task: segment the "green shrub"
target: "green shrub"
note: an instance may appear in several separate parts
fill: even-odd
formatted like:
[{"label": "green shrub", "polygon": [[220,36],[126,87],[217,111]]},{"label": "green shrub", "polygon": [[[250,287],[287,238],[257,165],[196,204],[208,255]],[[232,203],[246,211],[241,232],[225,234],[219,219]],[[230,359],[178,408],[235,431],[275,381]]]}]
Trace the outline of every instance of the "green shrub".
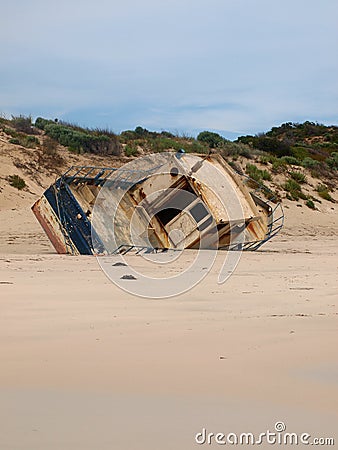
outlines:
[{"label": "green shrub", "polygon": [[267,181],[271,181],[272,179],[271,175],[268,171],[264,170],[262,170],[262,180]]},{"label": "green shrub", "polygon": [[28,134],[32,133],[33,129],[32,128],[32,121],[30,116],[26,117],[26,116],[21,115],[19,116],[12,116],[11,124],[17,131],[22,132]]},{"label": "green shrub", "polygon": [[15,138],[19,136],[19,133],[11,128],[5,127],[3,130],[6,134],[11,136]]},{"label": "green shrub", "polygon": [[296,181],[292,179],[288,179],[283,186],[284,190],[288,192],[289,194],[288,198],[292,200],[299,200],[299,198],[303,198],[306,199],[306,196],[302,193],[300,184]]},{"label": "green shrub", "polygon": [[129,140],[146,139],[154,139],[158,137],[167,137],[172,138],[175,136],[170,133],[165,131],[160,132],[162,133],[154,132],[150,131],[140,126],[136,126],[135,130],[129,130],[123,131],[120,135],[121,141],[126,144]]},{"label": "green shrub", "polygon": [[327,190],[323,190],[325,191],[320,191],[319,190],[318,195],[325,200],[329,201],[334,202],[334,200],[330,194]]},{"label": "green shrub", "polygon": [[61,144],[68,147],[71,152],[78,153],[82,153],[86,152],[103,155],[113,155],[117,156],[121,154],[122,150],[121,145],[116,135],[111,130],[98,128],[94,129],[83,128],[77,125],[65,122],[61,122],[44,119],[40,117],[36,119],[35,125],[36,127],[44,130],[47,135]]},{"label": "green shrub", "polygon": [[59,124],[53,123],[49,123],[44,126],[45,133],[50,137],[58,141],[62,145],[69,147],[70,150],[77,153],[87,152],[102,155],[113,155],[117,156],[121,154],[121,146],[116,136],[113,138],[103,134],[97,135],[93,132],[92,134],[81,131],[74,130],[73,128]]},{"label": "green shrub", "polygon": [[141,127],[142,126],[137,126],[134,131],[135,135],[139,138],[151,137],[155,137],[157,133],[150,132],[150,131],[145,128]]},{"label": "green shrub", "polygon": [[279,157],[281,156],[290,155],[290,146],[288,142],[283,140],[280,140],[274,137],[270,137],[264,134],[254,137],[252,141],[253,147],[263,151],[271,153]]},{"label": "green shrub", "polygon": [[262,156],[259,158],[259,162],[262,164],[266,165],[271,162],[271,158],[268,156]]},{"label": "green shrub", "polygon": [[320,162],[309,157],[307,157],[303,159],[302,164],[303,167],[309,169],[314,169],[318,167],[319,163]]},{"label": "green shrub", "polygon": [[242,144],[240,149],[239,150],[239,155],[248,159],[252,159],[253,158],[252,151],[249,147]]},{"label": "green shrub", "polygon": [[37,137],[33,136],[26,136],[27,143],[28,142],[36,144],[39,144],[39,141]]},{"label": "green shrub", "polygon": [[259,183],[262,179],[261,175],[261,171],[253,164],[247,164],[246,167],[246,172],[251,179]]},{"label": "green shrub", "polygon": [[316,189],[318,193],[319,196],[324,199],[328,201],[335,202],[335,201],[332,197],[329,192],[329,190],[327,186],[323,184],[318,184]]},{"label": "green shrub", "polygon": [[35,122],[35,127],[40,128],[38,129],[44,130],[45,126],[48,124],[54,123],[54,121],[45,119],[40,117],[38,117]]},{"label": "green shrub", "polygon": [[208,145],[202,142],[200,142],[194,139],[190,142],[185,142],[184,145],[186,152],[191,153],[206,154],[209,152],[209,148]]},{"label": "green shrub", "polygon": [[275,173],[280,173],[285,171],[287,167],[287,166],[286,162],[279,158],[276,158],[272,163],[272,171]]},{"label": "green shrub", "polygon": [[19,145],[20,143],[20,142],[18,138],[11,138],[10,140],[9,138],[9,143]]},{"label": "green shrub", "polygon": [[225,138],[221,136],[217,133],[208,131],[203,131],[198,134],[197,139],[198,141],[206,143],[210,148],[214,148],[221,147],[223,143],[228,142]]},{"label": "green shrub", "polygon": [[292,179],[288,179],[284,185],[284,189],[289,192],[294,191],[301,191],[301,187],[299,183],[296,181]]},{"label": "green shrub", "polygon": [[326,164],[332,169],[337,170],[338,168],[338,152],[332,152],[329,158],[326,159]]},{"label": "green shrub", "polygon": [[21,145],[27,148],[34,148],[39,144],[39,140],[34,136],[23,136],[20,140]]},{"label": "green shrub", "polygon": [[309,149],[305,147],[297,145],[296,145],[292,147],[291,148],[291,153],[297,160],[301,161],[305,158],[310,156],[309,151]]},{"label": "green shrub", "polygon": [[290,175],[292,179],[301,184],[306,182],[306,177],[304,173],[297,171],[293,171],[295,172],[290,172]]},{"label": "green shrub", "polygon": [[131,157],[131,156],[135,156],[139,153],[138,152],[137,146],[136,146],[132,143],[129,144],[128,143],[124,149],[124,152],[126,156]]},{"label": "green shrub", "polygon": [[308,157],[321,161],[328,157],[330,152],[338,152],[338,127],[333,125],[327,126],[312,122],[307,121],[303,123],[285,123],[278,127],[274,127],[269,131],[265,133],[261,133],[255,136],[240,136],[237,141],[249,144],[255,148],[280,156],[292,156],[301,161]]},{"label": "green shrub", "polygon": [[17,137],[13,137],[8,141],[13,144],[20,145],[27,148],[35,148],[39,143],[38,139],[34,136],[29,135],[25,135],[21,133],[16,133]]},{"label": "green shrub", "polygon": [[304,199],[302,200],[307,200],[308,198],[308,196],[301,191],[299,193],[299,198]]},{"label": "green shrub", "polygon": [[279,159],[289,165],[301,166],[301,162],[298,159],[293,156],[283,156]]},{"label": "green shrub", "polygon": [[315,205],[313,201],[314,200],[308,199],[305,204],[311,209],[316,209]]},{"label": "green shrub", "polygon": [[262,180],[271,181],[271,177],[270,173],[266,170],[261,170],[257,168],[258,167],[253,164],[247,164],[246,167],[246,171],[249,177],[251,178],[258,183],[262,182]]},{"label": "green shrub", "polygon": [[20,176],[16,175],[15,175],[8,176],[8,180],[10,185],[19,190],[21,190],[25,188],[26,187],[26,183],[25,182]]},{"label": "green shrub", "polygon": [[226,157],[229,156],[237,156],[239,155],[247,158],[248,159],[252,159],[253,157],[252,152],[254,151],[249,146],[241,142],[233,142],[225,140],[224,141],[218,148],[220,149],[222,156]]},{"label": "green shrub", "polygon": [[131,140],[134,140],[139,139],[139,135],[138,137],[133,130],[127,130],[122,132],[121,132],[120,136],[121,142],[126,143]]},{"label": "green shrub", "polygon": [[182,144],[173,139],[172,139],[164,137],[162,138],[158,138],[149,140],[150,147],[153,152],[162,152],[167,151],[172,149],[177,151],[182,148]]}]

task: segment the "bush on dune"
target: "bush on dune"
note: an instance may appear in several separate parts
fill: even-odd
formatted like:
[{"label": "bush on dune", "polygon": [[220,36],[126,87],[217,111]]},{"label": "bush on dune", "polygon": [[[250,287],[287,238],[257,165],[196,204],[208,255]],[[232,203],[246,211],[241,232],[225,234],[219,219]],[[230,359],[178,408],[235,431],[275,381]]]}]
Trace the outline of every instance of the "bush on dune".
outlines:
[{"label": "bush on dune", "polygon": [[84,153],[86,152],[101,155],[113,155],[117,156],[121,154],[122,148],[116,136],[113,138],[103,134],[87,133],[82,131],[78,131],[64,125],[53,123],[44,123],[44,132],[50,137],[58,141],[61,145],[69,147],[69,149],[77,153]]},{"label": "bush on dune", "polygon": [[25,182],[20,176],[15,174],[16,175],[11,175],[7,177],[7,181],[8,180],[10,185],[15,188],[19,190],[21,190],[25,188],[26,187],[26,183]]}]

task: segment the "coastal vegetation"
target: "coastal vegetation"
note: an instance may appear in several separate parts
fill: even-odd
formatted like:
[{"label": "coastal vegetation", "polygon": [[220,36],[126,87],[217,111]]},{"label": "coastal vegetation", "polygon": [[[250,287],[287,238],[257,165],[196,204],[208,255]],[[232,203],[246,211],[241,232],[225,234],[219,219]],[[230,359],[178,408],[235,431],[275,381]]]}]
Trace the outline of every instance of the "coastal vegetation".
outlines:
[{"label": "coastal vegetation", "polygon": [[[0,117],[0,129],[8,138],[9,143],[39,152],[39,162],[45,166],[61,167],[64,160],[59,150],[65,148],[73,154],[90,154],[106,157],[122,158],[124,161],[145,154],[184,149],[188,153],[207,155],[211,153],[219,153],[236,171],[249,177],[252,186],[263,187],[270,195],[295,201],[303,200],[309,208],[315,209],[315,202],[325,200],[331,202],[335,201],[331,194],[335,189],[338,176],[338,126],[328,126],[308,121],[301,123],[287,122],[264,133],[242,136],[232,142],[214,131],[203,130],[196,137],[165,131],[154,131],[138,126],[133,130],[126,130],[118,134],[109,129],[99,128],[89,128],[56,119],[48,119],[39,117],[33,122],[31,116],[21,116]],[[312,189],[319,198],[309,195],[307,187],[311,186],[311,179],[317,180],[317,184]]]}]

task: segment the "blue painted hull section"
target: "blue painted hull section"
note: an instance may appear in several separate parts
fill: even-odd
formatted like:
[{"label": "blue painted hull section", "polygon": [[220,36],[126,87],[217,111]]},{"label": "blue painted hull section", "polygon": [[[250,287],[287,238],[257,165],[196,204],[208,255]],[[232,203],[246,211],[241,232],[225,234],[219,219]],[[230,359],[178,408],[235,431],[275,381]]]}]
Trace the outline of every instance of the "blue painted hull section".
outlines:
[{"label": "blue painted hull section", "polygon": [[[55,182],[55,185],[50,186],[45,192],[44,195],[56,215],[59,219],[66,233],[80,254],[89,255],[94,254],[94,248],[92,240],[92,226],[78,202],[72,193],[68,185],[60,179]],[[103,245],[93,230],[93,235],[95,238],[95,249],[100,252],[104,250]]]}]

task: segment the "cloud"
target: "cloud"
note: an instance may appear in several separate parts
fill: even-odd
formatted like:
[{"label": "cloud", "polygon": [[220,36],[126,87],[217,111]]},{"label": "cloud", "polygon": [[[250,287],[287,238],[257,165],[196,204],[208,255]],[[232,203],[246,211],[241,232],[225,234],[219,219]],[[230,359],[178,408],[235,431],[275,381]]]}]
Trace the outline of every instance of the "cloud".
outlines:
[{"label": "cloud", "polygon": [[332,123],[337,120],[338,62],[335,57],[338,35],[335,19],[338,12],[336,0],[325,0],[319,3],[313,0],[286,0],[282,2],[239,0],[182,1],[170,0],[164,3],[153,0],[114,2],[106,0],[89,1],[71,0],[66,1],[19,0],[5,4],[2,8],[0,75],[0,111],[11,113],[29,113],[52,116],[61,115],[70,120],[90,126],[108,125],[116,131],[141,125],[154,129],[177,129],[181,130],[216,129],[231,133],[251,133],[265,130],[282,121],[296,121],[304,118]]}]

